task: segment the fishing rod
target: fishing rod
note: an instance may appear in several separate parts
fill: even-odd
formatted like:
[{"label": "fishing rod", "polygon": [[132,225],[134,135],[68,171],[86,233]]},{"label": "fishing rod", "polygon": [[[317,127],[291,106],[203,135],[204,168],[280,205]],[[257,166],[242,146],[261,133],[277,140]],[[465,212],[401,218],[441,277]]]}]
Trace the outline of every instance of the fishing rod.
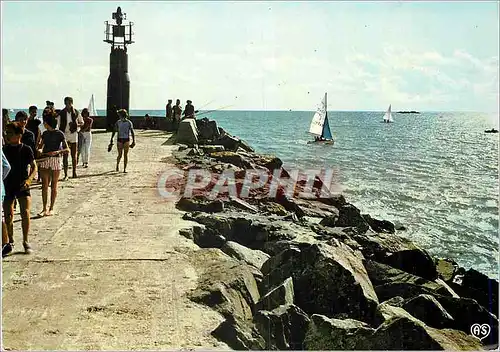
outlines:
[{"label": "fishing rod", "polygon": [[197,114],[197,116],[198,116],[209,113],[217,111],[222,110],[229,107],[233,106],[235,105],[229,105],[227,106],[226,106],[216,109],[205,111]]},{"label": "fishing rod", "polygon": [[198,109],[201,109],[205,107],[215,101],[213,100],[211,100],[211,101],[205,104],[201,107]]}]

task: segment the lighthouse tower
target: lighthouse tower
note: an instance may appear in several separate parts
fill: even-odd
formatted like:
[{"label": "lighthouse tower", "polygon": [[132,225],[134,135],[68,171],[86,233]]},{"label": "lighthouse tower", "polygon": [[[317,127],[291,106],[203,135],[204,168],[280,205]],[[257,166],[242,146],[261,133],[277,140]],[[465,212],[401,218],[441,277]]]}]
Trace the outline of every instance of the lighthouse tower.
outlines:
[{"label": "lighthouse tower", "polygon": [[128,64],[127,45],[134,43],[132,39],[133,34],[132,29],[133,23],[123,24],[123,21],[126,20],[126,15],[119,6],[116,12],[112,14],[112,19],[115,20],[116,24],[105,22],[106,29],[104,42],[111,44],[110,61],[110,71],[107,83],[107,95],[106,118],[107,132],[112,131],[114,125],[118,118],[116,111],[120,109],[125,109],[129,112],[130,84],[130,79],[128,73]]}]

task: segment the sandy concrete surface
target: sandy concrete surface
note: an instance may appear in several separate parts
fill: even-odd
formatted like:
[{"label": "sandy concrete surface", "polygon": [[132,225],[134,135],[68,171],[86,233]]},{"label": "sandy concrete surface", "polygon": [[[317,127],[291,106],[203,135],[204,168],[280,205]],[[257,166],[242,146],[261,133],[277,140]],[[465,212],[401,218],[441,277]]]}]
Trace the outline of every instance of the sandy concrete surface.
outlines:
[{"label": "sandy concrete surface", "polygon": [[[3,260],[2,333],[4,349],[72,350],[193,349],[228,349],[227,345],[217,341],[209,334],[223,319],[218,313],[190,301],[186,296],[187,292],[196,287],[199,269],[191,258],[197,249],[196,245],[178,234],[178,230],[192,224],[181,219],[182,213],[174,208],[174,204],[161,198],[156,186],[159,175],[169,167],[166,161],[176,146],[165,144],[171,135],[158,131],[138,131],[136,147],[130,152],[128,173],[115,172],[116,144],[111,153],[107,152],[110,133],[94,133],[89,169],[78,167],[79,178],[61,182],[54,216],[32,219],[30,241],[35,252],[29,256],[22,253],[22,238],[19,213],[15,213],[15,253]],[[41,210],[42,205],[40,185],[33,185],[32,190],[32,218]]]}]

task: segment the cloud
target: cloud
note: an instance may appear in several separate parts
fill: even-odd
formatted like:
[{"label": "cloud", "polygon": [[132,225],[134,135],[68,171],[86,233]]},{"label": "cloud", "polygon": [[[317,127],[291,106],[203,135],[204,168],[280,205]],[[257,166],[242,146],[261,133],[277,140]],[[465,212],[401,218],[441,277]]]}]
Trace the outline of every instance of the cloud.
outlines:
[{"label": "cloud", "polygon": [[349,55],[346,59],[350,66],[359,66],[359,71],[368,70],[370,74],[365,74],[364,91],[378,96],[380,100],[384,100],[402,104],[416,103],[425,104],[451,102],[459,103],[460,97],[469,95],[471,100],[488,100],[490,104],[494,104],[498,95],[498,57],[479,58],[463,50],[456,50],[450,55],[445,55],[436,51],[414,52],[405,47],[389,46],[385,46],[381,54],[377,56],[372,56],[362,53],[356,53]]}]

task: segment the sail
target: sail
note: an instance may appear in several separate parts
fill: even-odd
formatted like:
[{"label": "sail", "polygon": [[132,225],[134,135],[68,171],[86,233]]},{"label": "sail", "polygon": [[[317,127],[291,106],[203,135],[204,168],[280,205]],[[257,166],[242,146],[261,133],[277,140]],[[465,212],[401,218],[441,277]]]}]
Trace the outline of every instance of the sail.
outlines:
[{"label": "sail", "polygon": [[88,107],[89,115],[92,116],[98,116],[97,112],[95,108],[94,101],[94,96],[92,93]]},{"label": "sail", "polygon": [[328,140],[334,139],[332,137],[331,131],[329,125],[328,117],[326,116],[323,127],[322,136],[323,137]]},{"label": "sail", "polygon": [[310,133],[315,135],[320,136],[322,135],[326,117],[326,94],[325,92],[325,96],[322,100],[311,122],[310,128],[309,131]]},{"label": "sail", "polygon": [[391,109],[391,105],[393,104],[391,104],[388,109],[384,116],[384,122],[393,122],[392,114]]}]

